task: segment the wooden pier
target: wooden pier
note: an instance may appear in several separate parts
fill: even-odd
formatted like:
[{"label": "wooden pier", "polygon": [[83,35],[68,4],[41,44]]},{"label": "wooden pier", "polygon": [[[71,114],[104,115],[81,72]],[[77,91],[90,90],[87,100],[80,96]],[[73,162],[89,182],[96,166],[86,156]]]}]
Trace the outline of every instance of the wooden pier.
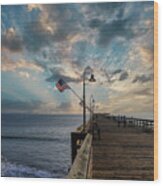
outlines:
[{"label": "wooden pier", "polygon": [[[79,150],[75,151],[76,157],[73,156],[74,162],[70,171],[68,178],[80,178],[103,179],[108,179],[112,180],[116,179],[125,180],[154,180],[154,141],[153,122],[152,120],[148,120],[132,118],[125,118],[113,117],[107,116],[103,114],[99,114],[96,119],[96,123],[100,132],[96,129],[93,129],[93,122],[91,127],[94,131],[90,132],[90,127],[87,135],[92,136],[92,138],[86,136],[88,142],[88,138],[90,143],[84,141],[82,136],[83,144]],[[85,173],[87,170],[87,174]]]},{"label": "wooden pier", "polygon": [[[133,180],[154,180],[154,139],[153,132],[152,128],[147,128],[151,130],[149,130],[144,126],[139,127],[140,122],[135,122],[135,118],[133,123],[128,121],[126,125],[122,122],[120,122],[120,126],[118,128],[118,123],[115,119],[107,118],[103,116],[98,116],[97,122],[99,127],[101,131],[101,137],[100,141],[97,136],[93,138],[92,145],[92,173],[91,177],[94,179],[110,179]],[[144,125],[146,125],[151,122],[147,121]]]}]

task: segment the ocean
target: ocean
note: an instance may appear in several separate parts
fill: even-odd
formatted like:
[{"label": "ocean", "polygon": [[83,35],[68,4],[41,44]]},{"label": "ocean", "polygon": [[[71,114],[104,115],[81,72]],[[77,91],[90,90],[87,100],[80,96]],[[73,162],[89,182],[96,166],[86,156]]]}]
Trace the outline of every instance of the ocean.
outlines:
[{"label": "ocean", "polygon": [[82,124],[82,115],[36,115],[14,114],[2,114],[1,127],[1,163],[1,176],[8,177],[36,177],[59,178],[63,178],[66,176],[71,165],[71,142],[70,133],[76,130],[76,128]]}]

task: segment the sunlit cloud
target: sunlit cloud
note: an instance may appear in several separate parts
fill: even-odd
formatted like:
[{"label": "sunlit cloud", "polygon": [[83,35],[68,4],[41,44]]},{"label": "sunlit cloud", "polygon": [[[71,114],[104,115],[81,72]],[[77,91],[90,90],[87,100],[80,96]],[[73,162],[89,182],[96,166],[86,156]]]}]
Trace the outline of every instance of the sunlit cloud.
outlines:
[{"label": "sunlit cloud", "polygon": [[30,75],[28,72],[26,72],[20,71],[19,74],[20,76],[25,78],[29,79]]},{"label": "sunlit cloud", "polygon": [[24,69],[28,69],[39,72],[43,72],[45,70],[39,66],[32,61],[27,61],[24,59],[17,59],[15,60],[11,58],[6,54],[2,54],[2,61],[1,70],[5,72],[5,71],[7,72],[8,71],[12,71]]},{"label": "sunlit cloud", "polygon": [[27,10],[30,12],[35,9],[43,10],[42,9],[42,5],[38,4],[28,4],[27,6]]}]

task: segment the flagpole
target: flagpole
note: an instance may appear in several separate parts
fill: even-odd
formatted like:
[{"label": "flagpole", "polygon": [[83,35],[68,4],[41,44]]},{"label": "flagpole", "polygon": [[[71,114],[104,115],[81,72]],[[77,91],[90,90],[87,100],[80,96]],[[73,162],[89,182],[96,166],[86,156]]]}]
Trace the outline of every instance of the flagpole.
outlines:
[{"label": "flagpole", "polygon": [[80,101],[83,101],[81,97],[69,86],[69,88],[76,96]]},{"label": "flagpole", "polygon": [[[75,90],[70,87],[64,79],[63,81],[67,84],[68,88],[72,91],[72,94],[73,92],[75,96],[76,96],[84,105],[83,100],[75,91]],[[87,111],[91,111],[91,107],[90,109],[89,107],[85,102],[85,108],[89,110]]]},{"label": "flagpole", "polygon": [[[82,98],[69,86],[69,89],[75,94],[78,99],[80,99],[81,102],[83,102]],[[86,107],[90,112],[91,110],[91,109],[87,104]]]}]

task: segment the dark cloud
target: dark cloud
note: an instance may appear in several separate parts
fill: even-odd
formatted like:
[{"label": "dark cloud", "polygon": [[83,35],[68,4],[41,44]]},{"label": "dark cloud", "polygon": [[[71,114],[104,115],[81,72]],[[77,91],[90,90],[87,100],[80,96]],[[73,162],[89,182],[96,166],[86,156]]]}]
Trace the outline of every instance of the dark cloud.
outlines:
[{"label": "dark cloud", "polygon": [[102,76],[106,79],[108,83],[113,83],[115,81],[113,80],[112,79],[113,76],[111,72],[110,74],[105,68],[101,68]]},{"label": "dark cloud", "polygon": [[115,38],[119,36],[123,37],[127,39],[132,39],[130,38],[134,37],[134,34],[130,27],[128,27],[128,25],[130,21],[129,19],[122,19],[124,20],[118,19],[120,20],[113,20],[112,22],[108,23],[104,23],[99,29],[99,37],[97,41],[98,44],[102,46],[106,46],[107,45]]},{"label": "dark cloud", "polygon": [[20,52],[22,49],[23,45],[23,41],[21,37],[17,35],[16,35],[13,33],[9,33],[9,31],[8,31],[0,38],[2,38],[1,43],[2,47],[6,48],[12,52]]},{"label": "dark cloud", "polygon": [[51,43],[52,37],[48,31],[46,30],[45,29],[40,21],[35,21],[37,22],[31,22],[26,24],[24,28],[24,31],[22,32],[23,36],[24,43],[26,48],[31,51],[37,51],[42,47],[47,45]]},{"label": "dark cloud", "polygon": [[104,2],[102,3],[91,3],[80,5],[83,6],[85,8],[86,8],[87,11],[85,13],[89,15],[89,17],[96,17],[96,18],[100,16],[98,15],[103,15],[103,16],[108,18],[109,17],[113,16],[115,12],[121,8],[122,7],[126,6],[127,3],[115,2],[110,3]]},{"label": "dark cloud", "polygon": [[129,75],[128,76],[128,72],[124,71],[125,72],[122,72],[119,78],[119,81],[122,81],[127,79]]},{"label": "dark cloud", "polygon": [[124,15],[125,8],[125,4],[122,3],[118,10],[117,14],[117,18],[122,19]]},{"label": "dark cloud", "polygon": [[114,83],[116,81],[123,81],[127,79],[129,75],[127,71],[120,69],[118,69],[112,72],[108,72],[106,69],[101,69],[101,70],[103,74],[103,78],[104,76],[107,80],[107,82],[112,83]]},{"label": "dark cloud", "polygon": [[[22,33],[24,44],[28,50],[32,51],[36,51],[45,46],[48,46],[54,42],[59,42],[66,41],[69,35],[74,35],[81,32],[86,29],[87,25],[86,23],[87,21],[81,11],[80,12],[80,5],[70,4],[60,4],[56,5],[42,5],[42,14],[41,11],[37,21],[30,22],[26,22],[22,28],[23,32]],[[99,32],[99,36],[98,43],[105,45],[104,40],[106,43],[108,42],[117,35],[122,35],[123,31],[126,31],[124,27],[125,27],[125,20],[115,20],[110,23],[106,23],[105,21],[101,21],[97,18],[93,18],[89,23],[90,28],[97,28],[98,26]],[[93,10],[94,13],[99,15],[98,12],[108,16],[114,14],[118,9],[120,13],[117,13],[117,17],[121,15],[121,19],[123,16],[123,8],[127,4],[119,3],[96,3],[94,4],[86,4],[81,6],[88,7],[88,10]],[[46,28],[50,27],[51,31]],[[45,20],[44,17],[48,17]]]},{"label": "dark cloud", "polygon": [[21,111],[26,112],[31,112],[33,110],[40,108],[40,107],[42,103],[41,101],[36,100],[32,100],[28,102],[16,100],[3,99],[1,103],[2,108],[2,112],[23,112]]},{"label": "dark cloud", "polygon": [[145,83],[149,81],[153,80],[153,74],[146,75],[142,74],[144,75],[138,75],[134,78],[132,82],[134,83],[138,82],[142,83]]},{"label": "dark cloud", "polygon": [[[114,38],[120,36],[129,39],[133,37],[134,36],[133,32],[129,26],[128,26],[130,23],[130,18],[124,18],[124,16],[125,8],[127,7],[127,3],[104,3],[100,4],[96,4],[95,9],[96,13],[101,11],[103,16],[106,18],[102,20],[104,21],[97,19],[99,18],[92,18],[94,19],[90,20],[89,25],[92,29],[95,29],[96,28],[99,34],[98,36],[97,43],[98,44],[101,46],[105,46],[109,44]],[[112,17],[113,19],[112,21],[108,22],[108,18],[109,18]]]},{"label": "dark cloud", "polygon": [[[56,5],[52,4],[54,5],[45,5],[41,6],[43,7],[42,13],[44,14],[40,14],[40,18],[37,21],[28,23],[25,25],[23,33],[23,37],[26,48],[30,51],[37,51],[41,48],[45,46],[49,46],[55,42],[59,43],[63,41],[66,41],[69,35],[73,35],[79,32],[81,27],[79,26],[82,22],[81,20],[81,16],[79,16],[79,11],[77,11],[74,7],[76,6],[72,4],[71,5],[67,4],[60,4]],[[44,19],[45,13],[47,17],[47,19]]]},{"label": "dark cloud", "polygon": [[68,76],[63,73],[65,73],[63,69],[61,68],[55,68],[50,70],[52,75],[48,78],[45,80],[48,82],[55,82],[62,78],[64,80],[68,83],[71,82],[77,82],[75,83],[81,82],[82,78],[81,77],[75,78]]},{"label": "dark cloud", "polygon": [[[144,25],[142,21],[148,20],[147,16],[143,13],[145,8],[149,8],[153,6],[152,2],[133,2],[132,1],[132,6],[130,6],[131,3],[127,2],[122,2],[124,3],[119,2],[121,3],[110,3],[98,4],[94,5],[92,9],[91,8],[89,9],[96,13],[92,15],[94,15],[92,20],[89,20],[89,24],[90,28],[95,29],[97,29],[98,33],[97,43],[101,46],[105,46],[109,45],[111,41],[117,37],[122,37],[128,40],[132,39],[132,38],[141,36],[149,31],[149,26]],[[102,15],[100,19],[99,20],[99,15]],[[111,19],[109,21],[109,18],[113,18]],[[152,13],[151,11],[151,15],[152,17]]]},{"label": "dark cloud", "polygon": [[89,24],[90,27],[92,28],[96,28],[100,27],[102,23],[101,20],[100,20],[96,18],[97,19],[92,19]]},{"label": "dark cloud", "polygon": [[[18,22],[18,25],[21,25],[22,35],[22,40],[19,38],[15,38],[12,43],[16,43],[11,46],[7,41],[3,42],[10,48],[17,51],[17,50],[21,48],[22,41],[28,50],[32,51],[36,51],[45,46],[49,46],[52,42],[61,42],[67,40],[68,36],[76,34],[87,30],[87,27],[91,27],[92,29],[97,28],[99,33],[99,36],[97,40],[97,43],[103,46],[109,44],[111,40],[118,36],[121,36],[127,39],[132,38],[134,34],[131,28],[133,24],[133,16],[129,15],[126,19],[125,15],[125,11],[129,6],[130,3],[112,2],[114,3],[105,3],[71,4],[54,4],[42,5],[42,10],[35,12],[39,13],[36,17],[36,14],[33,19],[33,22],[25,20],[25,16],[29,19],[29,15],[24,13],[24,9],[20,11],[18,6],[14,6],[17,10],[18,13],[14,15],[16,18],[16,22]],[[133,6],[137,6],[136,10],[137,9],[142,6],[142,3],[132,3]],[[12,19],[13,11],[12,8],[10,11],[8,10],[10,17],[8,18]],[[139,15],[136,11],[137,16],[134,15],[134,19],[140,19]],[[149,5],[149,1],[148,3],[143,3],[143,7]],[[23,19],[25,23],[21,24],[21,19]],[[55,30],[51,32],[48,28]],[[81,10],[86,8],[86,11]]]},{"label": "dark cloud", "polygon": [[118,74],[122,72],[122,69],[118,69],[116,70],[112,73],[113,75]]}]

